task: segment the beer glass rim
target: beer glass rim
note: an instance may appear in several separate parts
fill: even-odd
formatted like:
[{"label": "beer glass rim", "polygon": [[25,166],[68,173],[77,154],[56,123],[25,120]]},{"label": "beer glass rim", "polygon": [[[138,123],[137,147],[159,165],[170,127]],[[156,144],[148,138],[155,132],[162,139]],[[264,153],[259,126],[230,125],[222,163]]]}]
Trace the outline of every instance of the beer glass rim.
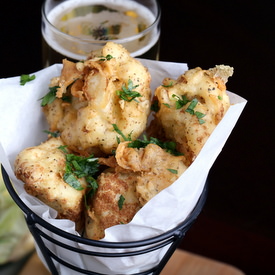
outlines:
[{"label": "beer glass rim", "polygon": [[[138,39],[142,37],[149,32],[158,25],[161,15],[161,9],[158,0],[152,0],[155,2],[157,11],[155,19],[152,24],[138,34],[123,38],[118,39],[100,40],[84,38],[79,37],[68,34],[65,33],[61,31],[54,25],[48,20],[47,14],[45,9],[46,5],[49,0],[45,0],[43,4],[42,5],[42,18],[54,31],[55,32],[64,37],[70,40],[77,40],[83,42],[81,43],[96,44],[103,44],[109,42],[114,42],[118,44],[120,44],[124,43]],[[71,1],[73,0],[69,0],[67,1]]]}]

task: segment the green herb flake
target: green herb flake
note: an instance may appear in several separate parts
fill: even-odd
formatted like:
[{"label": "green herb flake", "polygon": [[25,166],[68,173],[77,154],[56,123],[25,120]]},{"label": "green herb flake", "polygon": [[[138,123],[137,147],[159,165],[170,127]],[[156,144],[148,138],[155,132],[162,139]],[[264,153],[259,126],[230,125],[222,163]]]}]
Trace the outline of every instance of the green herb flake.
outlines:
[{"label": "green herb flake", "polygon": [[93,197],[95,195],[97,188],[98,190],[98,185],[96,180],[92,177],[87,180],[87,178],[90,176],[86,177],[86,181],[90,183],[87,185],[87,189],[86,193],[84,197],[84,202],[86,209],[89,209],[90,205],[89,204],[89,199]]},{"label": "green herb flake", "polygon": [[218,99],[221,100],[223,99],[222,96],[218,95]]},{"label": "green herb flake", "polygon": [[87,188],[88,188],[88,192],[86,192],[85,199],[85,200],[89,200],[88,199],[93,197],[96,192],[97,188],[98,190],[98,185],[96,179],[95,179],[92,177],[88,176],[87,178],[86,176],[86,179],[88,183]]},{"label": "green herb flake", "polygon": [[53,132],[46,130],[42,131],[45,133],[46,133],[52,137],[56,137],[55,138],[60,136],[60,132],[58,131]]},{"label": "green herb flake", "polygon": [[182,95],[181,98],[178,96],[174,94],[172,96],[173,99],[176,99],[176,109],[180,109],[188,103],[190,102],[185,95]]},{"label": "green herb flake", "polygon": [[172,169],[166,169],[173,174],[178,174],[178,170]]},{"label": "green herb flake", "polygon": [[52,103],[56,98],[57,88],[58,90],[59,86],[52,86],[54,87],[49,87],[49,91],[45,96],[40,99],[41,101],[42,99],[41,103],[42,108],[43,107],[47,105],[48,104]]},{"label": "green herb flake", "polygon": [[206,121],[202,119],[198,119],[199,123],[200,124],[204,124],[205,122]]},{"label": "green herb flake", "polygon": [[62,145],[57,148],[62,151],[64,154],[68,154],[67,147],[66,145]]},{"label": "green herb flake", "polygon": [[170,108],[170,105],[167,103],[163,103],[163,105],[169,108]]},{"label": "green herb flake", "polygon": [[72,173],[68,172],[66,172],[63,177],[64,181],[70,185],[70,186],[79,191],[83,190],[84,189],[81,184],[78,180]]},{"label": "green herb flake", "polygon": [[176,143],[172,141],[167,141],[163,142],[156,138],[152,137],[151,137],[148,139],[144,134],[143,139],[144,140],[138,139],[129,143],[128,146],[128,147],[133,148],[144,148],[149,144],[156,144],[167,152],[173,155],[177,156],[184,155],[176,150]]},{"label": "green herb flake", "polygon": [[94,193],[97,188],[97,184],[95,178],[93,177],[98,171],[99,164],[98,163],[98,159],[91,156],[87,157],[79,156],[73,154],[69,154],[66,148],[66,146],[59,146],[58,149],[59,149],[64,153],[66,154],[65,172],[63,177],[64,181],[70,185],[72,187],[77,190],[83,190],[83,188],[81,184],[78,179],[83,178],[86,180],[88,187],[92,189],[92,193]]},{"label": "green herb flake", "polygon": [[195,113],[194,109],[198,103],[198,99],[194,98],[191,102],[186,110],[186,112],[190,113],[190,114],[194,115]]},{"label": "green herb flake", "polygon": [[162,85],[163,87],[168,88],[173,86],[174,84],[174,82],[172,80],[170,83],[166,85]]},{"label": "green herb flake", "polygon": [[120,211],[121,210],[123,206],[125,199],[126,198],[122,195],[120,195],[118,202],[118,206]]},{"label": "green herb flake", "polygon": [[198,103],[198,99],[194,98],[191,102],[190,104],[186,110],[186,112],[191,113],[189,114],[194,115],[198,118],[199,124],[204,124],[205,122],[202,118],[206,115],[202,113],[194,110]]},{"label": "green herb flake", "polygon": [[155,144],[164,149],[169,153],[173,155],[177,156],[184,155],[176,150],[176,143],[172,141],[167,141],[163,142],[158,139],[153,137],[147,138],[145,134],[143,137],[143,140],[139,139],[132,141],[131,136],[132,133],[129,134],[127,138],[117,126],[116,124],[113,124],[114,129],[124,140],[125,141],[131,141],[128,143],[128,147],[131,148],[135,148],[139,149],[140,148],[144,148],[149,144]]},{"label": "green herb flake", "polygon": [[124,84],[122,86],[122,90],[117,90],[116,92],[120,99],[124,100],[128,102],[131,102],[133,100],[137,102],[139,102],[135,99],[138,97],[141,97],[142,95],[138,92],[137,92],[133,90],[139,86],[140,85],[133,85],[133,83],[131,79],[128,80],[128,84],[127,88]]},{"label": "green herb flake", "polygon": [[110,59],[115,58],[111,55],[109,54],[105,56],[99,56],[100,60],[99,58],[99,61],[103,61],[101,62],[112,60]]},{"label": "green herb flake", "polygon": [[[116,124],[112,124],[112,125],[114,129],[124,140],[125,141],[129,141],[133,140],[131,138],[132,131],[128,136],[127,138],[123,133],[118,127]],[[118,137],[117,140],[119,144],[120,142],[119,138]]]},{"label": "green herb flake", "polygon": [[35,75],[31,75],[31,76],[27,74],[24,74],[20,76],[20,85],[24,86],[26,83],[31,81],[35,79],[36,77]]},{"label": "green herb flake", "polygon": [[206,122],[201,118],[205,117],[205,114],[201,113],[202,112],[195,111],[195,116],[198,118],[199,124],[203,124]]}]

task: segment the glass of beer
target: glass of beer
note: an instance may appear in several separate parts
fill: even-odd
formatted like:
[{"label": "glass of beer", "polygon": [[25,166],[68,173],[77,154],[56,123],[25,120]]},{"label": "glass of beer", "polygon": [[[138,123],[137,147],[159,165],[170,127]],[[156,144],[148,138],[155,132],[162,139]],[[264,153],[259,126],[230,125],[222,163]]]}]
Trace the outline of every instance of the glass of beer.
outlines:
[{"label": "glass of beer", "polygon": [[43,49],[43,66],[45,67],[57,63],[61,63],[64,58],[75,62],[86,59],[90,52],[101,48],[106,42],[111,41],[122,45],[130,52],[133,57],[138,57],[157,60],[159,53],[160,19],[160,8],[157,0],[46,0],[42,7],[42,27]]}]

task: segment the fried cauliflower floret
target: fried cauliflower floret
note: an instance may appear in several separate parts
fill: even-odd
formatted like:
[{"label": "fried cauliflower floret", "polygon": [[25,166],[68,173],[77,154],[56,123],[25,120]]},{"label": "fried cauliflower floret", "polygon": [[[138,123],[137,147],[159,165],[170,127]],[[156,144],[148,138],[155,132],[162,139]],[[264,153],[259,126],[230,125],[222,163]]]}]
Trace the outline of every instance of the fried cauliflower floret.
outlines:
[{"label": "fried cauliflower floret", "polygon": [[[54,102],[47,105],[43,108],[50,127],[50,131],[59,131],[64,142],[73,150],[79,152],[83,152],[94,153],[97,149],[106,154],[110,154],[117,146],[117,134],[114,130],[113,124],[116,124],[124,133],[130,134],[134,140],[145,130],[150,109],[150,102],[151,94],[150,85],[151,77],[147,69],[137,60],[131,57],[128,51],[120,45],[110,42],[100,50],[91,53],[91,56],[83,63],[74,63],[64,60],[62,72],[58,84],[59,87],[56,94],[57,98]],[[128,95],[123,98],[123,90],[134,92],[139,96],[135,98]],[[61,99],[67,96],[71,97],[71,102],[69,103]]]},{"label": "fried cauliflower floret", "polygon": [[52,138],[39,145],[34,147],[30,147],[25,149],[18,154],[14,164],[16,177],[24,182],[24,187],[27,193],[36,197],[46,204],[54,209],[58,212],[57,218],[64,219],[70,219],[76,223],[76,229],[80,231],[83,226],[83,200],[85,192],[86,183],[83,179],[79,179],[83,187],[83,190],[77,190],[67,184],[63,179],[65,168],[65,154],[57,147],[65,145],[60,138]]},{"label": "fried cauliflower floret", "polygon": [[167,152],[156,144],[149,144],[144,148],[128,148],[128,142],[124,142],[119,145],[116,152],[116,158],[118,165],[124,169],[135,172],[139,172],[136,181],[136,190],[139,200],[142,205],[146,203],[161,191],[169,186],[180,177],[180,175],[188,168],[183,164],[184,156],[175,156]]},{"label": "fried cauliflower floret", "polygon": [[226,84],[228,77],[232,76],[233,72],[233,68],[228,66],[221,65],[208,70],[203,70],[199,67],[187,71],[176,80],[168,78],[164,79],[163,85],[158,87],[155,91],[155,95],[159,103],[159,110],[156,114],[156,118],[163,129],[166,137],[176,142],[179,146],[179,151],[185,154],[187,160],[186,164],[189,166],[198,154],[212,132],[219,122],[224,116],[230,105],[229,98],[226,92]]},{"label": "fried cauliflower floret", "polygon": [[[130,222],[138,210],[153,197],[170,185],[186,170],[186,166],[182,162],[184,156],[174,156],[164,150],[157,145],[153,144],[149,144],[144,148],[128,148],[128,142],[121,142],[116,151],[116,165],[108,159],[105,163],[111,163],[113,167],[100,174],[97,180],[99,187],[91,202],[90,208],[87,212],[86,224],[85,231],[88,238],[99,240],[105,236],[104,230],[112,226],[119,224],[125,224]],[[123,198],[123,203],[120,199]]]},{"label": "fried cauliflower floret", "polygon": [[135,193],[135,184],[136,178],[134,173],[120,171],[119,173],[114,172],[105,172],[100,175],[97,181],[99,186],[90,208],[86,214],[86,220],[85,233],[88,238],[97,240],[102,239],[105,235],[104,231],[105,229],[118,224],[126,224],[130,222],[135,214],[141,207],[138,199]]}]

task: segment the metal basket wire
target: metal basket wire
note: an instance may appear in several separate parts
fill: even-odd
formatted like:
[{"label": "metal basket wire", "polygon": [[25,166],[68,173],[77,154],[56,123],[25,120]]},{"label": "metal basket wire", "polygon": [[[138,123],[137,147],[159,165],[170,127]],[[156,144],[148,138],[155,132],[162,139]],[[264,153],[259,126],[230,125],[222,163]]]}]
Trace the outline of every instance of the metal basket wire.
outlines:
[{"label": "metal basket wire", "polygon": [[[105,258],[112,257],[127,257],[132,256],[137,257],[140,255],[149,253],[170,245],[160,262],[154,267],[142,272],[130,274],[127,275],[147,275],[151,274],[156,275],[160,273],[189,229],[200,213],[205,203],[207,196],[207,183],[206,183],[203,191],[196,205],[193,210],[186,219],[173,229],[167,232],[154,237],[138,241],[126,242],[109,242],[92,240],[71,234],[60,229],[48,223],[32,211],[20,198],[17,194],[10,180],[8,175],[3,166],[2,167],[2,176],[7,189],[13,199],[25,214],[26,222],[45,261],[50,271],[53,275],[59,275],[56,265],[58,263],[79,274],[102,275],[109,275],[104,273],[98,273],[78,267],[61,258],[48,248],[48,242],[52,243],[63,248],[77,253]],[[84,250],[68,244],[68,241],[72,243],[75,242],[89,246],[90,250]],[[104,253],[97,251],[97,248],[107,248],[112,250],[113,252]],[[127,249],[127,252],[117,252],[117,249]],[[44,229],[42,232],[41,228],[45,229],[52,234],[46,234]],[[59,237],[57,239],[48,235],[55,235]],[[67,241],[62,242],[60,238]]]}]

